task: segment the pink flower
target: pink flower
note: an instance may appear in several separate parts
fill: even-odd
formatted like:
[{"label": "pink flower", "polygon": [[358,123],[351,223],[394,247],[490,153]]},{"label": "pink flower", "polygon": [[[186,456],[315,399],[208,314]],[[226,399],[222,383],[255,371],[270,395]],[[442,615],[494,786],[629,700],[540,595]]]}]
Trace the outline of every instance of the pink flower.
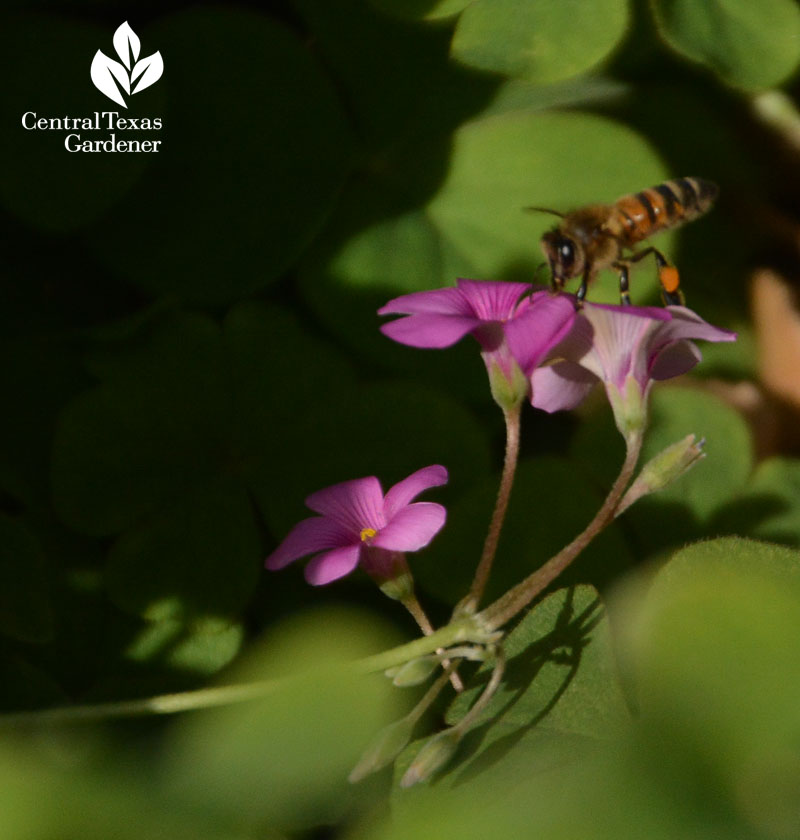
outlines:
[{"label": "pink flower", "polygon": [[373,577],[381,581],[391,579],[406,566],[399,553],[418,550],[427,545],[443,526],[446,516],[444,507],[435,503],[425,502],[411,503],[417,495],[428,488],[445,484],[448,479],[446,468],[434,464],[416,472],[394,486],[384,495],[378,479],[373,476],[343,482],[313,493],[305,500],[307,507],[321,515],[303,520],[294,527],[274,552],[267,557],[265,564],[268,569],[277,570],[308,554],[315,554],[305,568],[306,581],[314,585],[322,585],[347,575],[359,565]]},{"label": "pink flower", "polygon": [[619,427],[627,427],[644,404],[653,381],[671,378],[687,372],[701,360],[701,355],[692,338],[718,342],[736,340],[736,333],[710,325],[688,308],[681,306],[662,308],[604,305],[585,303],[570,333],[550,354],[551,363],[533,370],[531,377],[532,405],[549,412],[576,407],[598,382],[604,382]]},{"label": "pink flower", "polygon": [[575,318],[575,302],[566,295],[556,295],[548,291],[533,291],[530,285],[522,283],[458,279],[455,287],[412,293],[392,300],[379,310],[379,314],[401,314],[407,316],[383,325],[380,330],[395,341],[419,348],[442,348],[450,346],[469,334],[479,342],[495,396],[502,403],[514,402],[527,395],[529,378],[533,370],[547,354],[568,332]]}]

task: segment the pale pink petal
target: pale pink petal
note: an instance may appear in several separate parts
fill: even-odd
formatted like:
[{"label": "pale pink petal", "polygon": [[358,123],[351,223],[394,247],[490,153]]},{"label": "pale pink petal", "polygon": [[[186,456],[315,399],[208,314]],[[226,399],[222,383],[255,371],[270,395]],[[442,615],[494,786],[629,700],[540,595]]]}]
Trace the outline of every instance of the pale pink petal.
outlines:
[{"label": "pale pink petal", "polygon": [[282,568],[302,556],[346,544],[352,540],[352,535],[338,523],[322,517],[313,517],[301,521],[296,524],[277,548],[266,558],[265,567],[271,570],[276,570]]},{"label": "pale pink petal", "polygon": [[332,519],[357,537],[363,528],[372,528],[377,531],[386,523],[383,514],[383,493],[378,478],[371,476],[340,483],[313,493],[304,501],[309,508]]},{"label": "pale pink petal", "polygon": [[480,325],[481,321],[473,315],[413,314],[382,325],[379,331],[393,340],[406,345],[422,348],[439,349],[451,346]]},{"label": "pale pink petal", "polygon": [[358,564],[361,550],[361,544],[355,544],[332,550],[314,557],[306,566],[304,572],[306,581],[313,585],[323,585],[347,575],[355,569]]},{"label": "pale pink petal", "polygon": [[654,379],[665,379],[680,375],[695,366],[702,358],[700,351],[687,339],[699,339],[718,342],[736,340],[736,333],[709,324],[692,311],[682,306],[672,306],[667,309],[673,318],[668,322],[659,324],[647,339],[641,353],[644,358],[643,364],[648,375]]},{"label": "pale pink petal", "polygon": [[415,472],[389,489],[384,500],[384,510],[386,521],[390,522],[397,512],[412,501],[420,493],[429,488],[446,484],[448,480],[448,473],[445,467],[438,465],[432,465]]},{"label": "pale pink petal", "polygon": [[549,413],[572,409],[578,406],[598,382],[598,378],[579,364],[565,361],[558,362],[535,369],[531,377],[532,394],[531,399],[532,405]]},{"label": "pale pink petal", "polygon": [[470,305],[473,313],[482,321],[505,321],[513,316],[522,297],[531,291],[531,285],[524,283],[516,283],[500,281],[486,281],[458,279],[458,290],[462,293],[464,298]]},{"label": "pale pink petal", "polygon": [[696,339],[716,342],[727,341],[735,341],[738,335],[734,332],[713,326],[701,318],[697,314],[685,307],[677,306],[669,306],[668,310],[672,316],[671,322],[660,325],[654,336],[654,345],[657,343],[661,345],[684,339]]},{"label": "pale pink petal", "polygon": [[582,364],[606,382],[610,382],[622,389],[628,375],[634,375],[639,382],[643,373],[634,369],[640,361],[646,365],[646,351],[642,345],[657,323],[670,318],[670,314],[660,309],[639,307],[584,304],[584,312],[594,328],[594,351],[584,359]]},{"label": "pale pink petal", "polygon": [[652,379],[661,380],[678,376],[688,371],[701,361],[702,355],[697,347],[692,342],[684,340],[673,344],[665,348],[655,356],[652,362],[649,374]]},{"label": "pale pink petal", "polygon": [[390,523],[386,525],[372,541],[373,546],[395,551],[415,551],[427,545],[444,524],[446,517],[446,509],[439,504],[427,502],[419,502],[407,506],[398,511]]},{"label": "pale pink petal", "polygon": [[415,292],[400,296],[391,300],[378,310],[378,315],[395,314],[402,314],[409,315],[416,314],[475,315],[472,308],[459,289],[452,287],[439,289]]},{"label": "pale pink petal", "polygon": [[551,295],[546,293],[542,296],[538,296],[525,312],[513,320],[505,323],[505,335],[509,349],[526,376],[530,376],[533,371],[556,345],[569,334],[576,318],[574,301],[566,295]]}]

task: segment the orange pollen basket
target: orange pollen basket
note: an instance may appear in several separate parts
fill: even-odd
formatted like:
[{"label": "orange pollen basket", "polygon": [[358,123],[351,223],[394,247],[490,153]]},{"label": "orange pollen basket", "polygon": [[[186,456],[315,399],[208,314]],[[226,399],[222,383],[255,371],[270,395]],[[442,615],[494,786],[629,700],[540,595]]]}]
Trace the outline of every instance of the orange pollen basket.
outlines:
[{"label": "orange pollen basket", "polygon": [[679,274],[677,270],[674,266],[666,266],[660,270],[659,275],[662,286],[669,293],[674,293],[678,288],[680,284]]}]

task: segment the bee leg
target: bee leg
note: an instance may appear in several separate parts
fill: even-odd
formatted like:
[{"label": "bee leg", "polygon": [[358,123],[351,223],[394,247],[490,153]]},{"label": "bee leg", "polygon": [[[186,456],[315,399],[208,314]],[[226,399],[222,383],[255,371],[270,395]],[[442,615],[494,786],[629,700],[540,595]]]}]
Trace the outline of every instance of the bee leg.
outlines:
[{"label": "bee leg", "polygon": [[619,271],[619,278],[620,300],[622,305],[631,305],[629,293],[629,263],[624,261],[616,261],[611,266]]},{"label": "bee leg", "polygon": [[661,294],[662,300],[665,306],[672,305],[685,305],[685,298],[680,288],[680,277],[677,268],[668,264],[662,255],[658,251],[654,251],[658,268],[659,278],[661,285]]},{"label": "bee leg", "polygon": [[576,308],[580,308],[585,300],[591,271],[589,267],[583,274],[579,288],[576,294]]},{"label": "bee leg", "polygon": [[649,247],[631,256],[631,262],[636,262],[652,253],[656,261],[661,289],[662,302],[665,306],[672,305],[685,305],[685,299],[680,287],[680,278],[677,268],[669,264],[663,254],[653,247]]},{"label": "bee leg", "polygon": [[617,263],[616,266],[619,271],[619,278],[620,300],[622,305],[631,305],[631,302],[629,294],[629,266],[625,263]]}]

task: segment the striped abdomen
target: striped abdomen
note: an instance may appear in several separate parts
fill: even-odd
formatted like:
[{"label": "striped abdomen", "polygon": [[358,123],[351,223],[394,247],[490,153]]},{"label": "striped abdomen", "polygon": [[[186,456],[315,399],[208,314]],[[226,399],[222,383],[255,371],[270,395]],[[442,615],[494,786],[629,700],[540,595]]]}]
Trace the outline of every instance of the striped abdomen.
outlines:
[{"label": "striped abdomen", "polygon": [[613,205],[619,214],[618,222],[621,227],[621,235],[629,245],[639,242],[658,232],[690,221],[707,212],[718,195],[718,187],[711,182],[697,177],[686,177],[668,181],[640,192],[622,197]]}]

